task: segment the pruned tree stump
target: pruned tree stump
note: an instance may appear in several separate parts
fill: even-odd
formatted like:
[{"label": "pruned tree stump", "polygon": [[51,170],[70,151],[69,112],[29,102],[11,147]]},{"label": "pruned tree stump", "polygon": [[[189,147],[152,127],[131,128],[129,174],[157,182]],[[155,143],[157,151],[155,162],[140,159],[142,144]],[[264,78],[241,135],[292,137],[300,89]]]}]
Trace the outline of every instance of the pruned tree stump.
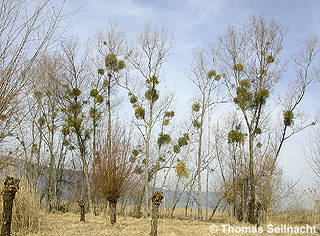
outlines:
[{"label": "pruned tree stump", "polygon": [[110,222],[112,225],[116,223],[116,213],[117,201],[115,200],[109,200],[109,205],[110,209],[109,207],[110,215]]},{"label": "pruned tree stump", "polygon": [[78,205],[80,208],[80,222],[85,222],[85,201],[83,200],[78,200]]},{"label": "pruned tree stump", "polygon": [[7,176],[4,182],[4,187],[2,192],[3,200],[3,218],[2,223],[1,236],[10,236],[11,231],[12,213],[13,203],[15,196],[16,192],[19,190],[19,186],[20,180],[13,177],[11,177]]},{"label": "pruned tree stump", "polygon": [[157,236],[157,229],[159,214],[159,207],[162,202],[164,196],[162,192],[154,192],[152,196],[152,214],[151,227],[151,231],[150,235],[153,236]]}]

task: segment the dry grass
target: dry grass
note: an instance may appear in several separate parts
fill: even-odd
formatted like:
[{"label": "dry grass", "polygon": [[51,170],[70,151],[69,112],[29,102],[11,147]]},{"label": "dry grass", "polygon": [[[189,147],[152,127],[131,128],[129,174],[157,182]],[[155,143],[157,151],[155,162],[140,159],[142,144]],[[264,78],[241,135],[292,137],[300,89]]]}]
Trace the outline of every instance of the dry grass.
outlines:
[{"label": "dry grass", "polygon": [[[39,197],[37,193],[31,189],[22,181],[20,184],[20,190],[16,194],[14,201],[13,211],[12,226],[13,231],[37,231],[39,227],[40,216],[40,212]],[[3,204],[2,196],[0,196],[0,212],[2,213]],[[0,215],[0,224],[2,221],[2,214]],[[0,189],[2,189],[4,185],[0,185]]]},{"label": "dry grass", "polygon": [[[90,214],[85,215],[87,222],[83,223],[79,223],[79,215],[72,213],[53,213],[55,214],[42,213],[39,232],[35,233],[20,232],[17,236],[94,236],[139,236],[144,236],[149,235],[150,225],[150,218],[143,218],[139,219],[130,217],[119,216],[116,225],[110,225],[104,215],[94,216]],[[291,235],[289,234],[235,234],[211,233],[209,230],[210,225],[214,223],[221,228],[221,222],[208,222],[193,220],[165,219],[163,218],[159,220],[159,236],[192,236],[201,235],[201,236],[218,235]],[[320,235],[318,234],[306,234],[309,235]],[[241,226],[238,223],[237,226]]]},{"label": "dry grass", "polygon": [[[43,219],[40,224],[40,230],[38,233],[20,234],[17,235],[36,236],[68,236],[72,235],[77,236],[93,235],[97,236],[108,235],[120,236],[125,235],[149,235],[150,219],[136,218],[119,216],[115,225],[111,226],[107,221],[105,216],[94,216],[90,214],[86,214],[86,223],[79,223],[79,215],[71,213],[61,214],[56,214],[47,214],[43,215]],[[159,235],[210,235],[208,229],[210,223],[194,221],[195,220],[189,221],[173,219],[174,220],[165,219],[161,219],[159,223]]]}]

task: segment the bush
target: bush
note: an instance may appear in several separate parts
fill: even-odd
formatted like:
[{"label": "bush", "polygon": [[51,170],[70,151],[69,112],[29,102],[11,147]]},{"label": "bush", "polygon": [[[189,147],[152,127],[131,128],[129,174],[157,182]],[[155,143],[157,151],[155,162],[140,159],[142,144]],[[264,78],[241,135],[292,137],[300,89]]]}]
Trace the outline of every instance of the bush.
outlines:
[{"label": "bush", "polygon": [[[20,188],[15,197],[13,207],[12,230],[15,231],[19,231],[26,230],[34,232],[39,229],[40,211],[39,197],[38,193],[30,188],[22,181],[20,184]],[[1,211],[0,217],[1,225],[2,223],[3,200],[1,195],[0,206],[0,213]],[[3,189],[3,184],[0,185],[1,189]]]},{"label": "bush", "polygon": [[228,134],[228,143],[243,143],[245,140],[245,134],[240,132],[236,130],[231,130]]},{"label": "bush", "polygon": [[284,124],[287,126],[292,126],[293,124],[294,117],[294,113],[292,111],[288,110],[287,110],[283,112],[283,116]]}]

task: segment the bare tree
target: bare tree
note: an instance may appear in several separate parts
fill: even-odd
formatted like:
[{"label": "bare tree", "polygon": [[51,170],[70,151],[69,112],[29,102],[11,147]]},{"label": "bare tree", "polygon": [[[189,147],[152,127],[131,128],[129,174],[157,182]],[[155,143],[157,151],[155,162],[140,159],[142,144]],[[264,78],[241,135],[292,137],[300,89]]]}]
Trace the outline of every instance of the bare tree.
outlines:
[{"label": "bare tree", "polygon": [[[60,155],[65,150],[61,150],[60,146],[61,142],[56,141],[59,134],[58,126],[61,126],[61,117],[59,116],[60,106],[59,95],[62,93],[63,89],[60,82],[61,70],[62,66],[60,62],[60,58],[57,54],[53,56],[43,56],[37,67],[34,71],[34,80],[31,88],[34,92],[34,97],[38,107],[40,108],[40,115],[37,124],[41,137],[49,151],[49,161],[48,178],[47,191],[48,209],[49,211],[53,210],[53,198],[57,184],[56,162],[58,164],[57,154],[60,150]],[[37,152],[41,147],[34,146]]]},{"label": "bare tree", "polygon": [[307,158],[309,165],[309,166],[313,173],[316,179],[316,183],[319,184],[320,182],[320,130],[318,126],[314,131],[313,135],[310,141],[311,141],[306,152]]},{"label": "bare tree", "polygon": [[63,18],[62,11],[62,6],[49,0],[40,1],[33,5],[24,0],[3,0],[0,4],[0,95],[0,143],[10,133],[17,123],[13,118],[17,112],[23,98],[22,92],[28,82],[28,73],[31,67],[35,64],[38,57],[44,53],[47,49],[56,39],[56,30]]},{"label": "bare tree", "polygon": [[289,86],[286,94],[280,100],[282,107],[283,115],[283,119],[281,123],[281,126],[278,130],[276,138],[277,142],[274,146],[274,150],[275,154],[273,162],[273,165],[275,165],[277,161],[283,145],[287,140],[295,134],[298,133],[308,127],[315,125],[318,120],[318,118],[311,122],[305,119],[303,115],[297,111],[307,91],[308,87],[319,81],[320,74],[319,65],[318,65],[320,58],[319,59],[320,51],[320,44],[318,38],[314,36],[309,38],[306,42],[304,47],[300,51],[299,53],[293,56],[295,70],[296,74],[295,78]]},{"label": "bare tree", "polygon": [[90,77],[88,62],[86,57],[79,59],[79,56],[77,52],[78,47],[77,42],[72,41],[62,43],[62,50],[63,50],[61,59],[63,63],[61,84],[64,88],[64,92],[60,94],[60,109],[63,113],[63,118],[65,122],[62,129],[62,133],[66,135],[72,135],[71,141],[78,152],[76,152],[81,162],[81,169],[83,174],[85,194],[86,204],[87,209],[90,210],[90,196],[91,192],[90,171],[90,166],[91,162],[89,150],[89,144],[91,129],[88,127],[89,117],[87,113],[88,97],[85,93],[86,83]]},{"label": "bare tree", "polygon": [[199,49],[194,51],[193,55],[194,59],[192,66],[192,71],[191,80],[196,87],[200,94],[199,98],[195,102],[192,106],[192,109],[195,114],[194,116],[193,125],[195,127],[197,134],[197,140],[198,144],[197,151],[197,174],[198,196],[198,218],[202,219],[202,202],[201,173],[200,171],[204,163],[208,161],[208,157],[211,156],[209,152],[205,160],[203,137],[204,139],[205,122],[206,116],[210,116],[213,114],[208,114],[210,108],[214,105],[221,102],[219,96],[218,89],[220,84],[219,81],[221,79],[221,75],[214,69],[214,59],[212,54],[211,56],[208,52]]},{"label": "bare tree", "polygon": [[[173,96],[164,96],[164,99],[159,99],[159,91],[158,89],[162,74],[162,68],[167,59],[170,47],[170,40],[166,30],[155,31],[150,26],[146,26],[143,32],[137,36],[136,44],[135,44],[127,50],[126,56],[128,64],[132,70],[131,77],[128,77],[131,79],[131,83],[127,80],[121,84],[129,91],[130,101],[133,107],[136,120],[134,122],[144,141],[143,154],[145,158],[143,162],[144,168],[144,176],[145,180],[144,185],[145,216],[149,213],[149,202],[150,198],[149,193],[149,183],[152,178],[151,175],[154,169],[154,165],[152,165],[152,155],[153,133],[158,122],[162,120],[163,114],[168,111]],[[136,78],[137,74],[143,81],[135,80],[132,81],[132,78]],[[140,86],[139,90],[135,92],[133,88],[137,86]],[[142,201],[138,204],[141,205]]]},{"label": "bare tree", "polygon": [[[93,135],[92,139],[93,147],[93,172],[96,172],[96,162],[99,162],[95,155],[96,151],[97,129],[98,123],[101,119],[102,109],[100,105],[105,100],[106,115],[107,123],[106,127],[107,131],[107,143],[111,150],[112,138],[111,133],[113,122],[114,112],[119,108],[120,102],[118,98],[118,82],[124,75],[123,71],[125,68],[125,62],[120,57],[122,53],[124,45],[124,36],[122,32],[118,30],[117,26],[110,24],[108,31],[106,33],[100,32],[96,38],[96,54],[93,59],[97,72],[98,76],[93,76],[93,78],[97,78],[93,83],[94,88],[90,91],[90,95],[93,101],[93,105],[90,109],[90,115],[92,119],[93,127]],[[92,200],[95,202],[95,189],[93,190]],[[95,204],[94,202],[94,212],[95,210]]]},{"label": "bare tree", "polygon": [[130,135],[124,129],[117,125],[112,132],[112,138],[111,149],[109,146],[109,140],[105,140],[98,146],[97,156],[99,160],[99,164],[96,166],[97,170],[94,177],[102,195],[109,201],[110,207],[110,223],[112,224],[116,223],[116,210],[118,199],[124,195],[128,191],[135,187],[139,179],[135,171],[136,158],[132,154],[132,149],[133,151]]},{"label": "bare tree", "polygon": [[[281,101],[284,108],[282,125],[279,132],[269,133],[266,125],[270,119],[266,104],[277,83],[281,76],[282,71],[282,67],[280,63],[280,53],[282,49],[283,32],[278,22],[274,21],[267,21],[260,17],[251,17],[248,27],[242,30],[239,30],[233,27],[229,28],[228,32],[219,39],[219,58],[225,73],[225,79],[230,95],[234,98],[234,102],[242,117],[246,130],[241,132],[232,129],[229,134],[234,140],[243,138],[247,145],[245,153],[249,156],[248,161],[248,170],[247,175],[249,182],[249,193],[250,199],[248,205],[248,221],[255,224],[254,210],[255,212],[256,197],[257,175],[256,170],[258,157],[257,153],[261,147],[263,134],[267,135],[265,149],[270,149],[271,141],[270,137],[276,134],[273,150],[274,155],[271,163],[270,176],[276,170],[275,165],[284,141],[296,133],[313,124],[313,122],[305,123],[302,125],[293,127],[294,111],[301,102],[305,94],[307,88],[314,80],[318,72],[310,73],[313,68],[311,66],[318,51],[317,40],[312,40],[307,43],[307,47],[303,51],[301,55],[294,58],[297,74],[296,80],[293,83],[287,96]],[[288,133],[288,128],[292,128],[291,132]]]}]

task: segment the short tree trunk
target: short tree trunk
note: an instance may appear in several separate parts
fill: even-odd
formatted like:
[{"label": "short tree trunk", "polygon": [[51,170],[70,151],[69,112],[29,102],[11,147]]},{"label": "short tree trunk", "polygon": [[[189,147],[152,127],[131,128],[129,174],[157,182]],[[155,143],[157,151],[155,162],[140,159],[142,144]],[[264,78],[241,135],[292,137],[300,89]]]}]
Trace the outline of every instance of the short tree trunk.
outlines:
[{"label": "short tree trunk", "polygon": [[220,204],[223,199],[224,198],[220,198],[215,206],[209,219],[210,220],[212,220],[213,217]]},{"label": "short tree trunk", "polygon": [[133,212],[133,217],[137,218],[141,218],[142,214],[141,209],[142,201],[142,197],[143,196],[139,197],[139,199],[136,205],[134,205]]},{"label": "short tree trunk", "polygon": [[139,193],[135,200],[135,204],[133,208],[133,212],[132,213],[133,217],[137,218],[141,218],[142,215],[141,208],[143,200],[144,192],[144,187],[141,192],[142,193]]},{"label": "short tree trunk", "polygon": [[162,202],[163,197],[163,193],[161,192],[154,192],[152,196],[152,214],[151,227],[151,231],[150,235],[153,236],[157,236],[158,234],[157,230],[159,214],[159,207]]},{"label": "short tree trunk", "polygon": [[256,223],[256,219],[255,216],[256,216],[255,212],[256,210],[255,206],[256,202],[255,204],[255,200],[254,198],[249,201],[248,212],[248,222],[252,224],[255,224]]},{"label": "short tree trunk", "polygon": [[97,208],[96,196],[94,194],[92,197],[93,212],[93,214],[96,216],[100,215],[99,214]]},{"label": "short tree trunk", "polygon": [[78,201],[78,205],[80,208],[80,222],[83,221],[81,222],[85,222],[85,202],[84,200],[80,200]]},{"label": "short tree trunk", "polygon": [[256,217],[256,223],[257,227],[261,227],[262,223],[263,223],[262,218],[262,206],[260,202],[258,202],[256,208],[256,214],[255,219]]},{"label": "short tree trunk", "polygon": [[115,224],[116,222],[116,211],[117,201],[116,201],[112,200],[114,201],[109,201],[110,208],[109,212],[110,210],[110,222],[111,224]]},{"label": "short tree trunk", "polygon": [[4,182],[4,188],[2,193],[3,199],[3,216],[2,223],[1,236],[10,236],[11,230],[12,215],[13,201],[15,197],[15,193],[17,192],[19,188],[19,184],[20,180],[7,176]]}]

